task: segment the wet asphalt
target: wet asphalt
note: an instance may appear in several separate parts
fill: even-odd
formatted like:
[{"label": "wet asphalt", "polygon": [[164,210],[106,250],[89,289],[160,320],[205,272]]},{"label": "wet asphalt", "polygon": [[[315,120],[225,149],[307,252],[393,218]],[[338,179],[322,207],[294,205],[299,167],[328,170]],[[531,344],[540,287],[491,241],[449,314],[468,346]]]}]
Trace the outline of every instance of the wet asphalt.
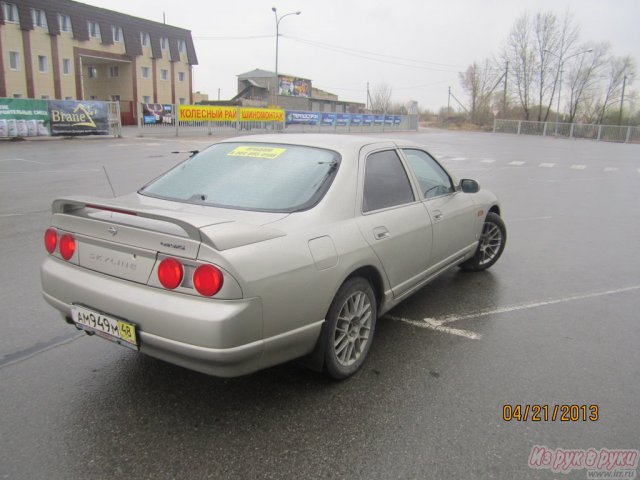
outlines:
[{"label": "wet asphalt", "polygon": [[[489,271],[473,274],[451,270],[380,319],[369,357],[357,376],[335,383],[292,362],[242,378],[220,379],[192,372],[76,332],[40,296],[38,267],[45,255],[42,241],[51,201],[58,196],[72,194],[112,195],[101,166],[106,166],[117,194],[130,192],[184,158],[169,151],[202,148],[213,140],[207,137],[94,139],[0,142],[0,246],[3,255],[0,282],[0,478],[20,479],[49,478],[365,478],[587,478],[587,472],[579,468],[567,475],[527,466],[532,447],[640,449],[640,314],[640,146],[486,133],[425,130],[395,134],[424,145],[459,178],[474,178],[500,196],[509,241],[501,260]],[[503,405],[598,405],[598,421],[504,421]]]}]

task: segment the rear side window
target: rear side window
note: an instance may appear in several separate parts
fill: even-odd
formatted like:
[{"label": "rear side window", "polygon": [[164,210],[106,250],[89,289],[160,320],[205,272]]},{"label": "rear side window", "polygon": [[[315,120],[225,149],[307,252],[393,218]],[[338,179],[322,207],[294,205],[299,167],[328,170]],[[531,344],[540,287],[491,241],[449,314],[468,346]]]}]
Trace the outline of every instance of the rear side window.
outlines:
[{"label": "rear side window", "polygon": [[176,201],[236,209],[277,212],[289,212],[305,210],[314,206],[323,197],[330,185],[339,166],[340,156],[335,152],[325,149],[281,144],[257,143],[223,143],[215,145],[187,160],[141,189],[140,194]]},{"label": "rear side window", "polygon": [[363,213],[413,202],[415,198],[406,172],[397,153],[393,150],[372,153],[366,158],[363,198]]}]

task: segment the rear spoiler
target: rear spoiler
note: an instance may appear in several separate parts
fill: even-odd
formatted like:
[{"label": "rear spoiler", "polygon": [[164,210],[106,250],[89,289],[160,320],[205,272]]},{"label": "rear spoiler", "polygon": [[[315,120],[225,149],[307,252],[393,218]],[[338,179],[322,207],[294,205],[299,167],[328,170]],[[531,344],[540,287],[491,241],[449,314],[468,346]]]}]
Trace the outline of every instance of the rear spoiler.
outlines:
[{"label": "rear spoiler", "polygon": [[122,202],[112,201],[108,199],[78,196],[55,199],[52,204],[52,214],[72,214],[84,208],[92,208],[137,216],[170,223],[179,226],[187,235],[190,239],[211,244],[210,238],[201,235],[200,228],[211,225],[230,222],[229,220],[217,219],[213,219],[207,216],[183,212],[179,213],[180,218],[176,218],[175,212],[141,206],[131,207]]}]

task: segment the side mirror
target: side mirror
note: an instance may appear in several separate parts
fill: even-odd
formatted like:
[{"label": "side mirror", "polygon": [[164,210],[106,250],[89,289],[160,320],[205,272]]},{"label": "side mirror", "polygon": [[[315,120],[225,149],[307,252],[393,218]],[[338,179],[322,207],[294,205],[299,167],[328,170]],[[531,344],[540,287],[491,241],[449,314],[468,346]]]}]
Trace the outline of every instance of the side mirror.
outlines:
[{"label": "side mirror", "polygon": [[460,182],[460,186],[461,190],[465,193],[476,193],[480,190],[480,186],[478,182],[472,179],[462,179]]}]

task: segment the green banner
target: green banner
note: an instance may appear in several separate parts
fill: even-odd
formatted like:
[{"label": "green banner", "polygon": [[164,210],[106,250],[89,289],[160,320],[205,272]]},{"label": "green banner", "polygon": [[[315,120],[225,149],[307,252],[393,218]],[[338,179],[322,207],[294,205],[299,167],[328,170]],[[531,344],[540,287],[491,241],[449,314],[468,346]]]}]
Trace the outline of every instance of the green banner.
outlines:
[{"label": "green banner", "polygon": [[20,99],[0,98],[0,137],[25,137],[46,136],[50,136],[49,121],[49,116],[47,104],[46,100]]}]

